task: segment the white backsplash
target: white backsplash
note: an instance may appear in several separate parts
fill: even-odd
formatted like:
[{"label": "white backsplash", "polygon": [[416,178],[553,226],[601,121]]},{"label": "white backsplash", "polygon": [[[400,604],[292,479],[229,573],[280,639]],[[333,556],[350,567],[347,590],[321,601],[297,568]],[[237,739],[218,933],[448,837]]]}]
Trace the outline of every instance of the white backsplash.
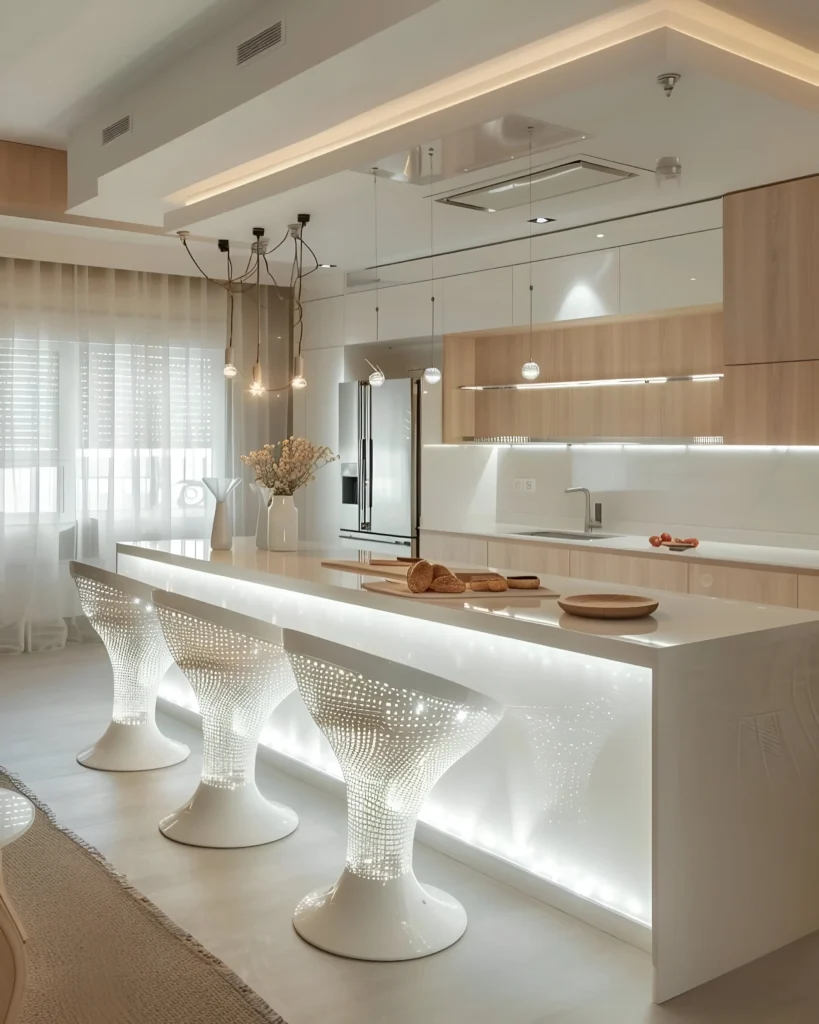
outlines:
[{"label": "white backsplash", "polygon": [[[584,509],[582,495],[562,493],[568,486],[586,486],[603,506],[603,524],[605,532],[647,535],[666,529],[678,536],[694,535],[704,540],[819,549],[819,450],[762,451],[720,448],[677,449],[647,446],[623,448],[497,448],[495,512],[496,522],[529,526],[582,529]],[[492,473],[475,453],[492,450],[460,448],[425,448],[424,455],[437,491],[430,503],[423,502],[427,528],[469,528],[460,518],[467,496],[481,494],[475,504],[485,516],[489,512],[486,494]],[[517,480],[535,480],[534,493],[514,489]]]}]

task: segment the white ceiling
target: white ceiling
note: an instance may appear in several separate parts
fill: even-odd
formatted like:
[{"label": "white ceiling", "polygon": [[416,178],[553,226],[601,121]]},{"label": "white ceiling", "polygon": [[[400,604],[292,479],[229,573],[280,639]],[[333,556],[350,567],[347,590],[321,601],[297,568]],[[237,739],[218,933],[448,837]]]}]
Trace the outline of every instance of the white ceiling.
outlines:
[{"label": "white ceiling", "polygon": [[64,148],[70,128],[111,88],[126,89],[130,80],[149,74],[153,66],[204,40],[250,4],[248,0],[37,0],[0,0],[0,139]]}]

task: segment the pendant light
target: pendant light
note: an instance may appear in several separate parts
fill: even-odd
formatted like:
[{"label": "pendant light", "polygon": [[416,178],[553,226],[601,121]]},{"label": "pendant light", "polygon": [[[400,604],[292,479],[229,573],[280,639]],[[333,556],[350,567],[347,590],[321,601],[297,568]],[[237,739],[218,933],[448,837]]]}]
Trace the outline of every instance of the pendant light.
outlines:
[{"label": "pendant light", "polygon": [[439,383],[442,377],[441,370],[435,366],[434,353],[435,324],[434,263],[433,206],[432,190],[433,174],[433,163],[434,149],[430,148],[428,152],[429,156],[429,187],[430,231],[430,298],[431,304],[430,363],[428,367],[424,369],[423,376],[424,381],[431,385]]},{"label": "pendant light", "polygon": [[267,392],[263,381],[261,364],[260,360],[261,354],[261,303],[260,270],[261,239],[258,235],[254,244],[256,253],[256,300],[257,322],[256,354],[251,376],[250,394],[259,397]]},{"label": "pendant light", "polygon": [[[378,240],[378,189],[377,185],[378,169],[375,165],[371,170],[373,178],[373,206],[374,214],[373,218],[374,244],[375,284],[375,341],[376,347],[380,340],[380,282]],[[369,377],[369,383],[379,388],[384,382],[385,378],[381,371],[365,358],[365,360],[373,370]]]},{"label": "pendant light", "polygon": [[232,379],[238,375],[238,370],[234,363],[233,348],[234,299],[233,291],[229,291],[227,295],[228,319],[228,332],[227,345],[225,351],[225,361],[223,369],[223,374],[225,378]]},{"label": "pendant light", "polygon": [[370,385],[373,387],[379,387],[383,385],[385,381],[385,375],[380,368],[369,360],[365,358],[365,361],[370,367],[372,371],[369,376],[368,380]]},{"label": "pendant light", "polygon": [[533,299],[532,240],[533,221],[532,202],[532,137],[533,129],[530,125],[528,129],[529,139],[529,175],[528,179],[529,201],[529,357],[522,367],[521,372],[523,379],[529,382],[537,380],[540,374],[540,366],[534,361],[532,353],[533,337]]}]

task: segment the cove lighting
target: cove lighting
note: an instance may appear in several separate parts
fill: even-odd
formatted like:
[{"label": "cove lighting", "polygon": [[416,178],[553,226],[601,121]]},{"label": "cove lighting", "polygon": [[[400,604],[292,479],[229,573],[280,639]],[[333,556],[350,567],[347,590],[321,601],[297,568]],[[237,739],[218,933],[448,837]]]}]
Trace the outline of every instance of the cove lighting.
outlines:
[{"label": "cove lighting", "polygon": [[671,382],[700,382],[717,381],[723,378],[724,374],[704,374],[700,375],[692,375],[661,377],[608,379],[576,381],[543,382],[490,385],[461,385],[458,390],[478,391],[493,390],[559,389],[620,386],[652,384],[663,384]]}]

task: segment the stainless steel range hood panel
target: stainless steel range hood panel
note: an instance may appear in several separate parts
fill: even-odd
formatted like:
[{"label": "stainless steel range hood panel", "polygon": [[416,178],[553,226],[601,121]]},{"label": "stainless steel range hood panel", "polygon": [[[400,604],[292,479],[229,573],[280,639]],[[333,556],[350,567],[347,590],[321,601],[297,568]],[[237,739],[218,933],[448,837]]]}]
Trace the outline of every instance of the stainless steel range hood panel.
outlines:
[{"label": "stainless steel range hood panel", "polygon": [[[396,181],[416,185],[428,185],[430,181],[429,148],[433,149],[432,181],[448,180],[470,172],[500,165],[510,160],[527,156],[529,151],[529,128],[532,127],[532,153],[540,153],[553,148],[575,144],[589,136],[580,132],[521,115],[512,114],[456,132],[442,138],[378,161],[376,175]],[[355,169],[363,173],[373,173],[371,167]]]},{"label": "stainless steel range hood panel", "polygon": [[[636,172],[622,168],[608,166],[585,159],[575,159],[555,166],[533,170],[531,177],[531,203],[539,204],[557,197],[635,177]],[[483,212],[496,212],[530,204],[530,174],[523,175],[478,186],[442,197],[436,200],[442,203]]]}]

